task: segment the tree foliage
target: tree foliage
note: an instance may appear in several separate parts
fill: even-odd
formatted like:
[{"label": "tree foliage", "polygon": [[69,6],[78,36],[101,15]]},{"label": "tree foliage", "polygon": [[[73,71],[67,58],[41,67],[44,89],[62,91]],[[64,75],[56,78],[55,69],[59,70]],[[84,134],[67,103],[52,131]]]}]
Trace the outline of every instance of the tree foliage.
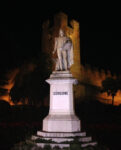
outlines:
[{"label": "tree foliage", "polygon": [[[50,58],[47,54],[43,53],[41,53],[41,55],[37,60],[37,58],[25,63],[20,69],[20,71],[18,75],[17,75],[15,80],[15,84],[11,90],[10,92],[11,98],[14,103],[22,102],[23,103],[33,104],[36,105],[41,101],[48,95],[49,91],[49,85],[44,81],[49,77],[51,70],[51,69],[52,64]],[[29,69],[32,65],[34,66],[32,70],[30,69]]]},{"label": "tree foliage", "polygon": [[107,78],[106,79],[102,81],[102,92],[106,92],[108,96],[112,96],[112,105],[114,105],[114,97],[115,97],[117,92],[119,89],[118,81],[115,79],[109,77]]}]

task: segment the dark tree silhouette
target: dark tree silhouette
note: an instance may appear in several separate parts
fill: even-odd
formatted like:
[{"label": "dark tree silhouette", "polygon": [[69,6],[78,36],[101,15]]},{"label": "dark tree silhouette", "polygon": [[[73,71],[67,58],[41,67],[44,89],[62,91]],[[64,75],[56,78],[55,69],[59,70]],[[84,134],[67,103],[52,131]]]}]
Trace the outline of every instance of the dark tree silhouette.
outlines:
[{"label": "dark tree silhouette", "polygon": [[[44,98],[49,95],[49,86],[45,81],[49,76],[51,72],[51,68],[52,64],[50,60],[48,59],[50,58],[47,54],[43,53],[41,53],[41,57],[37,59],[38,58],[31,60],[28,64],[34,64],[35,66],[34,70],[30,71],[28,71],[27,67],[23,67],[20,69],[20,73],[16,76],[15,83],[15,84],[11,90],[10,93],[12,101],[15,103],[21,102],[24,103],[27,101],[28,101],[28,104],[36,105],[41,101],[42,104]],[[27,62],[26,61],[26,65],[22,65],[25,66],[27,66]]]},{"label": "dark tree silhouette", "polygon": [[112,96],[112,105],[114,105],[114,97],[115,97],[118,90],[119,90],[118,81],[115,79],[109,77],[107,78],[106,79],[102,81],[102,92],[106,92],[108,96]]}]

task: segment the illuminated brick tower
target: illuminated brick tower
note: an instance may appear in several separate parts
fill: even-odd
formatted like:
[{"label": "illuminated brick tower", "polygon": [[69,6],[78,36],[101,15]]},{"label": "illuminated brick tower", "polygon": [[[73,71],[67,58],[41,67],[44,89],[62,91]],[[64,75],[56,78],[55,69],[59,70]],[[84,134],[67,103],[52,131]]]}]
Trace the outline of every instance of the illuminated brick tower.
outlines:
[{"label": "illuminated brick tower", "polygon": [[77,21],[73,20],[72,19],[69,23],[68,20],[68,18],[66,14],[62,13],[59,13],[54,16],[54,22],[52,28],[49,21],[45,22],[43,25],[42,42],[42,50],[47,53],[52,57],[52,53],[54,45],[54,40],[56,36],[57,38],[59,31],[60,27],[66,34],[68,36],[72,39],[73,44],[74,48],[74,63],[71,68],[71,70],[73,77],[78,78],[76,79],[80,79],[81,72],[80,53],[80,46],[79,23]]}]

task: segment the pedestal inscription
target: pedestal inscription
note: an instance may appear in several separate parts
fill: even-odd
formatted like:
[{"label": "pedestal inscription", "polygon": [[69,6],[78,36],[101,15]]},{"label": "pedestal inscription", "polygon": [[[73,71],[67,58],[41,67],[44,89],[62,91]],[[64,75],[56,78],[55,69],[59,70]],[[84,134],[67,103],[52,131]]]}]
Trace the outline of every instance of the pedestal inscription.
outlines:
[{"label": "pedestal inscription", "polygon": [[68,92],[53,92],[53,95],[68,95]]}]

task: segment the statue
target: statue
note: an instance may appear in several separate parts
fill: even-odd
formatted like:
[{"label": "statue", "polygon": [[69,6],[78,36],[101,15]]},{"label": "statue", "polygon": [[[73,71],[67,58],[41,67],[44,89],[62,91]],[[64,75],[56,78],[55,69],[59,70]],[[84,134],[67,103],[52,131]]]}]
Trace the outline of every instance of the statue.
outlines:
[{"label": "statue", "polygon": [[55,70],[58,71],[64,71],[69,70],[71,66],[73,63],[73,46],[72,41],[69,37],[65,36],[65,35],[62,29],[60,29],[59,33],[59,37],[57,37],[55,38],[55,42],[53,54],[56,52],[57,52],[57,56]]}]

